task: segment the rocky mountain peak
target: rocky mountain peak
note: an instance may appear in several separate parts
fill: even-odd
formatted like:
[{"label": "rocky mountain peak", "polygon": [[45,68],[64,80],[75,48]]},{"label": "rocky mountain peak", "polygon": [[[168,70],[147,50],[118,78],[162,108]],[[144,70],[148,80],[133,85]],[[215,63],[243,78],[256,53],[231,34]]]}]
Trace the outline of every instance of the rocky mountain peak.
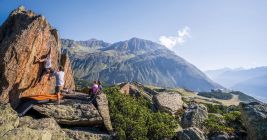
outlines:
[{"label": "rocky mountain peak", "polygon": [[92,48],[96,47],[103,48],[108,47],[110,44],[106,42],[102,41],[104,40],[100,40],[94,38],[84,41],[79,41],[75,42],[78,43],[78,44],[83,46]]},{"label": "rocky mountain peak", "polygon": [[161,45],[151,41],[147,40],[134,37],[134,38],[129,39],[131,40],[126,41],[130,49],[138,51],[139,50],[150,50],[163,49],[163,45],[162,47]]},{"label": "rocky mountain peak", "polygon": [[16,9],[11,12],[11,15],[15,15],[19,13],[27,12],[26,8],[22,5],[20,6]]},{"label": "rocky mountain peak", "polygon": [[165,47],[161,45],[151,41],[134,37],[130,39],[125,41],[121,41],[113,44],[108,47],[109,48],[104,49],[104,51],[107,50],[114,50],[122,52],[124,52],[137,55],[137,54],[141,54],[157,50],[162,49],[166,49]]}]

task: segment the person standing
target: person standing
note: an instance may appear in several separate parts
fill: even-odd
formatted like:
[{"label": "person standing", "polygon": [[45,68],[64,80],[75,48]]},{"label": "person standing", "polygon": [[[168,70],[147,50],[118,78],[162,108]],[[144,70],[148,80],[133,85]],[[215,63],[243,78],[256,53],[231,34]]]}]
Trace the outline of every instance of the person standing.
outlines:
[{"label": "person standing", "polygon": [[56,83],[55,92],[57,94],[58,104],[60,104],[60,95],[62,88],[63,90],[64,82],[64,68],[61,66],[59,66],[59,70],[53,73],[53,77],[54,75],[56,79]]}]

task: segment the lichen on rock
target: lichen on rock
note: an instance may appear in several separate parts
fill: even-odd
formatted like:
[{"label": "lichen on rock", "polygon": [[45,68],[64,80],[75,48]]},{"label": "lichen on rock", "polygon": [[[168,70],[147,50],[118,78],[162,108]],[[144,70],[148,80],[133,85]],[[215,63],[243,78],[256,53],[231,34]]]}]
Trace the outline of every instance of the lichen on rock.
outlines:
[{"label": "lichen on rock", "polygon": [[51,103],[39,105],[35,105],[33,108],[40,113],[48,117],[51,117],[55,119],[59,124],[70,125],[90,126],[101,125],[103,124],[103,120],[98,111],[94,106],[94,105],[87,102],[87,101],[76,100],[64,99],[60,105],[58,105],[55,103]]}]

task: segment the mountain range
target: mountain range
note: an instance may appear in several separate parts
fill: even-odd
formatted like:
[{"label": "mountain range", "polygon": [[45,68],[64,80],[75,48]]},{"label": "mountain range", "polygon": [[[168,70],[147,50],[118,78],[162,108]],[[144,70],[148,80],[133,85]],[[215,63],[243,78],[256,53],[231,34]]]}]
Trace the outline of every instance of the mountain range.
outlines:
[{"label": "mountain range", "polygon": [[267,98],[266,94],[267,88],[267,67],[265,66],[263,67],[259,67],[248,69],[244,69],[240,68],[236,69],[225,68],[216,70],[210,70],[205,72],[211,79],[217,82],[223,86],[230,89],[237,90],[244,92],[257,98],[263,101],[267,102]]},{"label": "mountain range", "polygon": [[75,78],[92,81],[99,78],[100,80],[110,84],[130,81],[135,81],[146,84],[164,87],[182,87],[190,90],[199,91],[208,91],[211,89],[221,88],[223,87],[209,79],[206,75],[193,65],[188,62],[184,59],[178,56],[173,52],[166,48],[166,47],[151,41],[137,38],[131,38],[131,39],[114,43],[107,43],[103,41],[95,39],[91,39],[86,41],[76,41],[68,39],[62,39],[62,50],[68,53],[73,67]]}]

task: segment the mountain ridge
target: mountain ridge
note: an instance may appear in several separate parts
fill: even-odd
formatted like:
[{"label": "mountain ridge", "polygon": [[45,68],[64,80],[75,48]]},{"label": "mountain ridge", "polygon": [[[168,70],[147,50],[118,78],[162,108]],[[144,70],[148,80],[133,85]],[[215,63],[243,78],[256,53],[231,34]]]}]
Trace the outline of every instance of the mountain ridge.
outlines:
[{"label": "mountain ridge", "polygon": [[105,47],[92,47],[89,49],[77,43],[71,48],[69,43],[63,39],[62,42],[63,50],[69,53],[72,63],[75,75],[77,78],[89,80],[101,79],[103,81],[111,84],[129,81],[137,81],[142,83],[166,87],[181,87],[197,91],[207,91],[216,88],[224,88],[210,79],[196,67],[177,55],[173,52],[164,46],[154,42],[134,37],[128,40],[113,43]]}]

